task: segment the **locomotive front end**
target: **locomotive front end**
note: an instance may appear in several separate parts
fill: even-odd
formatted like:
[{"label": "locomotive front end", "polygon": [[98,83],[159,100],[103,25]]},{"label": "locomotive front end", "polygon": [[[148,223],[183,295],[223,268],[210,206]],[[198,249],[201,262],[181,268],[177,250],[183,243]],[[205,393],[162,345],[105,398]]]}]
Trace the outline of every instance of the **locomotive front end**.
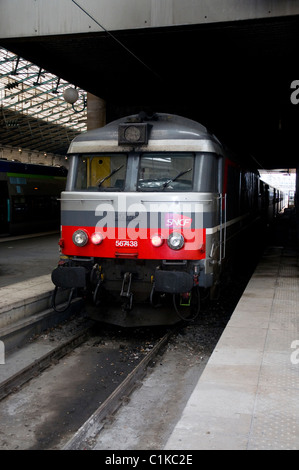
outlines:
[{"label": "locomotive front end", "polygon": [[69,153],[72,157],[66,190],[61,197],[61,258],[58,267],[52,272],[52,279],[57,289],[61,287],[76,290],[84,296],[98,318],[112,323],[131,324],[160,324],[171,323],[199,312],[200,290],[212,287],[215,268],[213,261],[218,255],[216,247],[219,243],[210,227],[214,227],[220,211],[219,197],[220,147],[209,135],[204,127],[187,119],[169,115],[160,114],[145,120],[136,115],[116,121],[104,127],[77,137],[70,146]]}]

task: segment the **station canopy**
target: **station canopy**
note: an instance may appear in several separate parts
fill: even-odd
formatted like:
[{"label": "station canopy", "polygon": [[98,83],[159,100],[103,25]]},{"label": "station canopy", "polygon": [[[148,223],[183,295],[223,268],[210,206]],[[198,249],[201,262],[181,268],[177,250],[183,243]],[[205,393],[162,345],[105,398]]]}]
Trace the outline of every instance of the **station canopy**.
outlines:
[{"label": "station canopy", "polygon": [[[0,146],[9,146],[58,154],[64,156],[73,137],[87,129],[87,111],[86,107],[87,93],[74,85],[13,53],[4,48],[0,48]],[[69,88],[75,89],[78,97],[75,103],[70,103],[65,100],[64,95]]]}]

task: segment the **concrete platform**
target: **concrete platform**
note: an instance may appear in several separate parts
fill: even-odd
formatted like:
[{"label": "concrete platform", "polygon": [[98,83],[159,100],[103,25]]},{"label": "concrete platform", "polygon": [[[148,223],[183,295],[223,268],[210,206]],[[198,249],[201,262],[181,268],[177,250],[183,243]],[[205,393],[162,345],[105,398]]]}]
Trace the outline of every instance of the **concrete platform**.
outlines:
[{"label": "concrete platform", "polygon": [[36,307],[31,307],[31,313],[34,313],[50,306],[50,297],[54,287],[51,278],[51,274],[37,277],[5,286],[0,288],[0,328],[9,324],[11,320],[16,321],[26,315],[26,307],[34,303]]},{"label": "concrete platform", "polygon": [[[30,336],[38,333],[44,328],[49,328],[58,321],[61,321],[72,313],[79,302],[73,301],[71,307],[65,312],[57,314],[52,310],[52,295],[54,286],[51,280],[51,272],[57,265],[59,257],[59,249],[58,245],[59,233],[55,232],[29,234],[13,237],[0,237],[0,339],[5,345],[6,357],[9,352],[24,343]],[[59,291],[56,301],[59,308],[63,307],[69,296],[69,291]]]},{"label": "concrete platform", "polygon": [[295,250],[280,248],[268,248],[258,266],[235,310],[181,416],[164,449],[197,450],[288,450],[299,449],[299,277],[298,256]]},{"label": "concrete platform", "polygon": [[59,238],[59,233],[48,233],[35,234],[4,238],[0,237],[0,288],[19,283],[50,274],[57,265],[59,258],[59,248],[58,244]]}]

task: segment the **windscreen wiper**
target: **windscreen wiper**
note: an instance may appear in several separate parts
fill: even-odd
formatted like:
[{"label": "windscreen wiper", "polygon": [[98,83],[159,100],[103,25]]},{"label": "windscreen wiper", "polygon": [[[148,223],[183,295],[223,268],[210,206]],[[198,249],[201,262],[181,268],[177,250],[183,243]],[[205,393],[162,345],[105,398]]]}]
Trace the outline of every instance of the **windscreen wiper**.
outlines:
[{"label": "windscreen wiper", "polygon": [[122,168],[125,166],[123,165],[120,166],[112,171],[111,173],[106,176],[97,183],[98,187],[100,187],[104,181],[105,181],[115,174],[117,172]]},{"label": "windscreen wiper", "polygon": [[175,181],[182,176],[187,173],[191,171],[192,169],[193,168],[188,168],[190,169],[184,170],[180,172],[173,178],[168,180],[164,183],[163,184],[163,189],[165,188],[171,183]]}]

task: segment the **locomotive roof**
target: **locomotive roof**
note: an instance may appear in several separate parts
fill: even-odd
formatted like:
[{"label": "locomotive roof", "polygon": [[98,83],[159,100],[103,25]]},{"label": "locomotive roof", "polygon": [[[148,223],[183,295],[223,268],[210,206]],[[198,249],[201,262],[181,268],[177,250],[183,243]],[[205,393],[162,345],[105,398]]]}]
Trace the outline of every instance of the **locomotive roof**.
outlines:
[{"label": "locomotive roof", "polygon": [[[177,142],[181,141],[181,150],[187,150],[187,146],[189,147],[193,146],[197,147],[201,140],[201,146],[205,142],[204,148],[198,150],[207,151],[215,151],[215,145],[218,149],[222,146],[215,137],[209,133],[206,127],[195,121],[187,118],[175,115],[163,113],[157,113],[150,117],[145,116],[142,112],[138,115],[133,115],[127,116],[109,123],[103,127],[82,133],[73,140],[69,148],[68,153],[79,153],[109,151],[129,151],[133,149],[147,151],[158,149],[158,141],[165,141],[159,146],[164,145],[164,150],[174,150],[170,147],[176,146],[175,150],[178,150]],[[139,146],[133,145],[118,145],[118,129],[120,124],[131,124],[145,122],[149,124],[150,131],[148,144]],[[170,145],[171,140],[174,144]],[[188,150],[197,150],[189,148]]]}]

